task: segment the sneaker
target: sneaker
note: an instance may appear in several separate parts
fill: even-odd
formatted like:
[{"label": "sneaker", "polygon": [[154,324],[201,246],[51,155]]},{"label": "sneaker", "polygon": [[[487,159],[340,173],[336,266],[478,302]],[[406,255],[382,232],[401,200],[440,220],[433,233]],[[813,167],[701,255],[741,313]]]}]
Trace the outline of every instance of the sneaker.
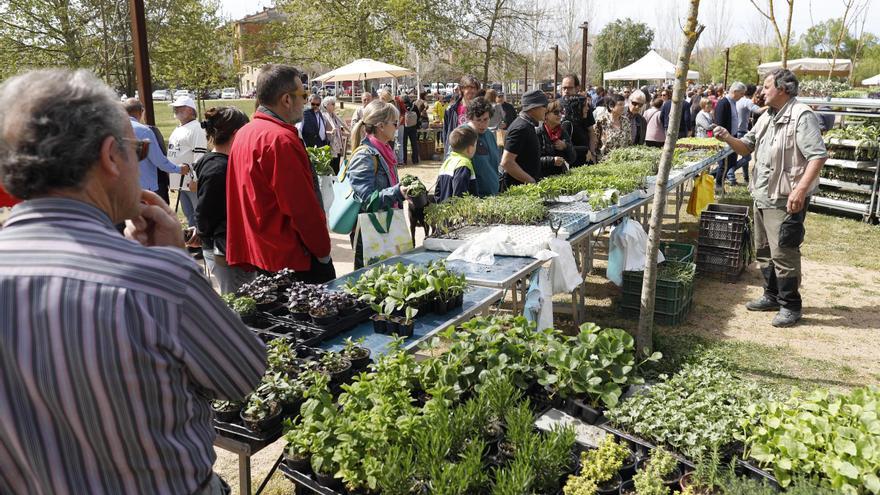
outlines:
[{"label": "sneaker", "polygon": [[771,298],[766,295],[762,295],[761,297],[755,300],[749,302],[745,305],[747,310],[752,311],[774,311],[780,309],[778,302]]},{"label": "sneaker", "polygon": [[726,181],[729,186],[738,186],[738,184],[736,180],[734,179],[729,179]]},{"label": "sneaker", "polygon": [[772,326],[780,328],[789,327],[794,326],[801,318],[803,314],[799,311],[795,311],[785,308],[781,308],[772,321]]}]

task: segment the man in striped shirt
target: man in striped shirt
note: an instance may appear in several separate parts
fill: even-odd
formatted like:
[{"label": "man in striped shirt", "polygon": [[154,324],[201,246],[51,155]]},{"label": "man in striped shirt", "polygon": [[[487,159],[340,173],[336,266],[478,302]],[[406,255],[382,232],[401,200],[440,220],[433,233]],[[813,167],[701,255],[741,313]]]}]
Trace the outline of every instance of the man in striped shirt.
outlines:
[{"label": "man in striped shirt", "polygon": [[[209,399],[238,400],[251,391],[265,371],[265,348],[221,301],[183,250],[182,233],[170,207],[153,193],[140,190],[137,165],[149,149],[137,139],[113,92],[89,72],[58,70],[33,71],[7,80],[0,89],[0,179],[7,190],[26,201],[16,206],[0,234],[0,494],[220,494],[229,489],[213,472],[215,435]],[[137,242],[120,237],[113,225],[130,219],[127,234]]]}]

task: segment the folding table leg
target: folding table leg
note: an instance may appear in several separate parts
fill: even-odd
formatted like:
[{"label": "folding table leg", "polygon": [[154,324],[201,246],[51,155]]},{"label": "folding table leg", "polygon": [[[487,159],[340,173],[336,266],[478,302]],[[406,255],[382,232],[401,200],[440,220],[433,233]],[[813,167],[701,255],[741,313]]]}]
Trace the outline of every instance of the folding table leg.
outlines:
[{"label": "folding table leg", "polygon": [[251,494],[251,476],[250,455],[239,454],[239,485],[241,494]]}]

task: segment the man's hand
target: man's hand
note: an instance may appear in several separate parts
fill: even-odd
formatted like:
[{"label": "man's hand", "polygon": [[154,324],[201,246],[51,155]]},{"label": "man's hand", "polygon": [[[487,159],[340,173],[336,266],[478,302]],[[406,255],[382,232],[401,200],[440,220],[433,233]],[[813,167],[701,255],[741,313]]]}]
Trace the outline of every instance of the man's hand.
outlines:
[{"label": "man's hand", "polygon": [[728,137],[730,137],[730,133],[722,126],[715,126],[712,131],[715,138],[720,141],[725,142]]},{"label": "man's hand", "polygon": [[585,158],[585,161],[588,162],[594,162],[595,160],[595,156],[593,152],[591,151],[587,151]]},{"label": "man's hand", "polygon": [[567,145],[565,141],[561,139],[553,143],[553,146],[555,150],[561,151],[565,149]]},{"label": "man's hand", "polygon": [[188,188],[190,192],[196,193],[198,185],[196,180],[192,180],[188,185]]},{"label": "man's hand", "polygon": [[173,210],[154,192],[143,190],[141,196],[140,215],[136,217],[126,221],[125,236],[140,243],[145,246],[163,246],[184,248],[183,234],[178,220]]},{"label": "man's hand", "polygon": [[183,175],[187,175],[190,171],[191,170],[188,164],[183,164],[181,165],[180,166],[180,174]]},{"label": "man's hand", "polygon": [[558,167],[560,167],[564,166],[565,162],[564,158],[560,157],[555,157],[554,160],[554,165]]},{"label": "man's hand", "polygon": [[798,188],[794,188],[788,196],[787,207],[787,212],[790,214],[795,214],[801,211],[804,206],[805,192]]}]

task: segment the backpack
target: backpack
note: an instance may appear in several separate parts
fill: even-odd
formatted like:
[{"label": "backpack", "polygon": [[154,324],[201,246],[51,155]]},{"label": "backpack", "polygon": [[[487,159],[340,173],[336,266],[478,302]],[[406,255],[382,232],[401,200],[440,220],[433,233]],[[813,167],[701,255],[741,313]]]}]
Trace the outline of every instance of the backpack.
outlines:
[{"label": "backpack", "polygon": [[418,125],[418,114],[415,110],[415,108],[411,106],[407,110],[405,114],[404,123],[405,127],[413,127]]}]

